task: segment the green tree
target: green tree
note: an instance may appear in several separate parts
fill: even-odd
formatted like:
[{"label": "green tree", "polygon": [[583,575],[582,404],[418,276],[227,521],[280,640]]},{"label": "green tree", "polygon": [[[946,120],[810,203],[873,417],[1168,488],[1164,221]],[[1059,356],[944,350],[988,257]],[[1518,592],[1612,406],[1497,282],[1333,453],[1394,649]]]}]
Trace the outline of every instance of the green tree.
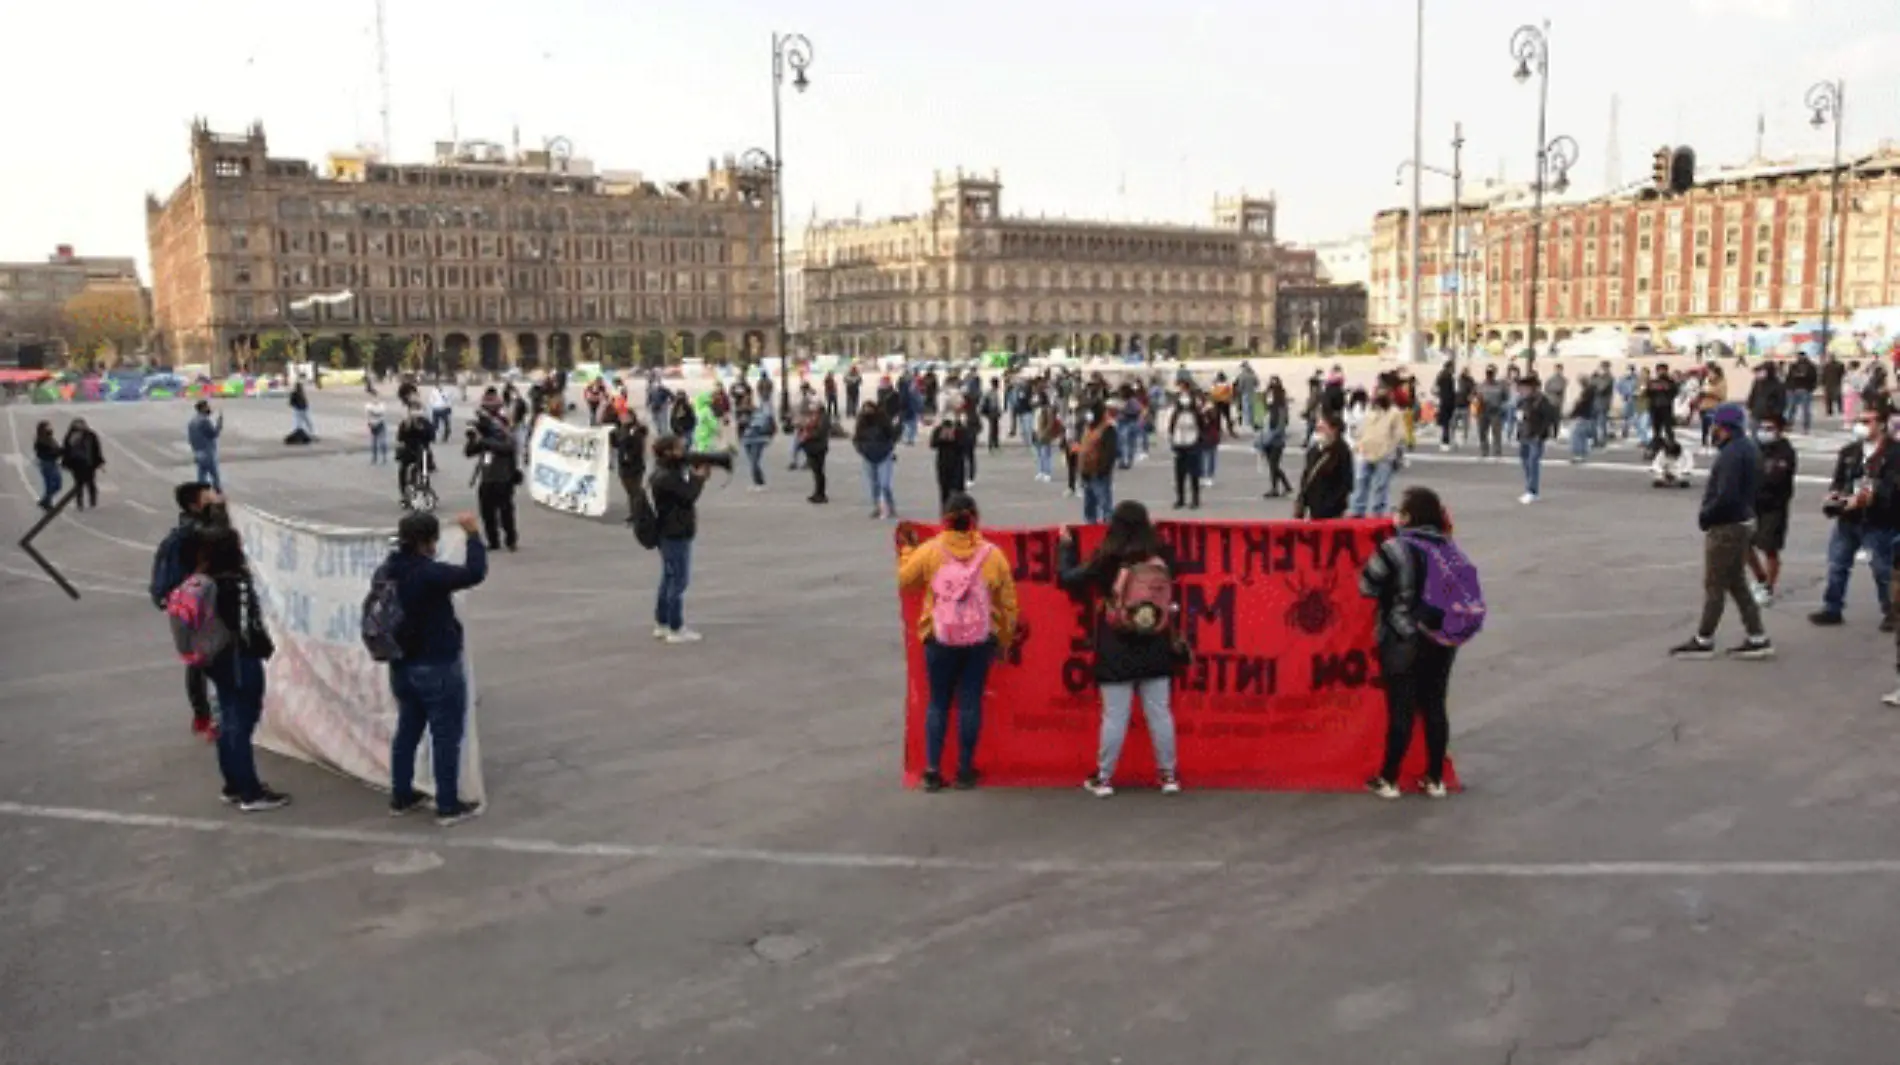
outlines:
[{"label": "green tree", "polygon": [[257,360],[259,365],[281,367],[291,361],[297,353],[295,338],[289,332],[273,331],[264,334],[257,340]]}]

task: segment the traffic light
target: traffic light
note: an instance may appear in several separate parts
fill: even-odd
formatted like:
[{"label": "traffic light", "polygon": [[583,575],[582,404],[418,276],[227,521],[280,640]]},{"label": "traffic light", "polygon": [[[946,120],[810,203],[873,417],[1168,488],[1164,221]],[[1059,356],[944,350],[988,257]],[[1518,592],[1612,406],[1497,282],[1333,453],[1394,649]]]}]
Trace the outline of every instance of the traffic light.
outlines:
[{"label": "traffic light", "polygon": [[1673,149],[1667,145],[1657,149],[1653,156],[1652,179],[1654,187],[1661,192],[1671,191]]}]

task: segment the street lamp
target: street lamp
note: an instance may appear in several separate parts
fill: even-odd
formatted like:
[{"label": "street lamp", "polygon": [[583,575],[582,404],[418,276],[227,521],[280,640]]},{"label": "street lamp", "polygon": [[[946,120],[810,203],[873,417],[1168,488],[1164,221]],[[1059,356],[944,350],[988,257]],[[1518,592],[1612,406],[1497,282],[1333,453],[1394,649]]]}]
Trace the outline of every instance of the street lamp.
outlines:
[{"label": "street lamp", "polygon": [[1824,362],[1828,356],[1830,345],[1831,308],[1834,301],[1834,267],[1838,222],[1839,189],[1841,169],[1844,90],[1844,81],[1815,83],[1806,93],[1805,102],[1811,113],[1811,126],[1817,130],[1831,123],[1834,131],[1827,238],[1824,251],[1826,258],[1823,270],[1821,357]]},{"label": "street lamp", "polygon": [[1530,353],[1528,365],[1535,365],[1535,325],[1538,297],[1537,287],[1541,258],[1541,227],[1542,193],[1545,182],[1546,150],[1546,130],[1549,50],[1548,45],[1548,19],[1541,26],[1523,25],[1512,34],[1509,50],[1517,63],[1513,76],[1521,85],[1535,72],[1540,80],[1536,142],[1537,146],[1537,166],[1534,191],[1531,274],[1528,318],[1526,336]]},{"label": "street lamp", "polygon": [[[1394,182],[1402,182],[1405,170],[1409,167],[1414,170],[1415,179],[1419,171],[1427,171],[1451,178],[1453,189],[1450,219],[1452,260],[1457,296],[1452,300],[1453,313],[1448,316],[1446,346],[1451,347],[1451,327],[1460,316],[1456,309],[1462,301],[1464,286],[1460,217],[1462,193],[1462,148],[1464,144],[1461,122],[1454,124],[1453,151],[1453,167],[1448,170],[1412,159],[1400,162]],[[1418,231],[1416,227],[1412,231],[1413,246],[1411,252],[1412,271],[1416,277],[1419,262]],[[1455,355],[1450,358],[1455,373]],[[1412,298],[1417,301],[1416,286]],[[1441,293],[1443,289],[1441,270]]]},{"label": "street lamp", "polygon": [[782,89],[789,69],[794,90],[802,93],[810,86],[806,71],[812,60],[813,50],[810,41],[801,34],[781,34],[774,32],[772,38],[773,66],[773,149],[769,157],[774,202],[772,206],[777,280],[777,330],[780,353],[780,413],[782,422],[789,421],[791,414],[787,323],[782,174]]}]

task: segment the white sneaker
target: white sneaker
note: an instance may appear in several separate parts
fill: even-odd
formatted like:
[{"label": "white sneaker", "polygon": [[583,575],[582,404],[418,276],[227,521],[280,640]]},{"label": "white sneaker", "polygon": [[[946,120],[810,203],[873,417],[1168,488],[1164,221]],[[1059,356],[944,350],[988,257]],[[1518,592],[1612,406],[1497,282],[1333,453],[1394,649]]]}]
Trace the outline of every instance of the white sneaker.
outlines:
[{"label": "white sneaker", "polygon": [[1900,708],[1900,687],[1892,691],[1881,697],[1881,701],[1885,706]]},{"label": "white sneaker", "polygon": [[1773,605],[1774,597],[1764,584],[1751,582],[1751,589],[1752,595],[1757,605],[1765,608]]},{"label": "white sneaker", "polygon": [[703,636],[695,631],[683,628],[678,630],[668,632],[665,639],[668,644],[689,644],[703,641]]},{"label": "white sneaker", "polygon": [[1421,780],[1420,784],[1422,793],[1427,797],[1433,799],[1443,799],[1449,796],[1445,783],[1426,780]]},{"label": "white sneaker", "polygon": [[1536,502],[1538,497],[1534,494],[1527,492],[1519,497],[1520,504],[1528,505]]},{"label": "white sneaker", "polygon": [[1111,797],[1115,792],[1111,782],[1098,776],[1092,776],[1083,783],[1083,788],[1096,797],[1101,798]]},{"label": "white sneaker", "polygon": [[653,638],[657,641],[664,641],[668,639],[671,634],[671,630],[665,626],[656,625],[653,632]]},{"label": "white sneaker", "polygon": [[1077,494],[1075,490],[1065,488],[1064,497],[1069,498],[1075,497]]},{"label": "white sneaker", "polygon": [[1201,484],[1203,488],[1210,488],[1215,486],[1215,481],[1211,478],[1203,478]]},{"label": "white sneaker", "polygon": [[976,477],[972,476],[967,480],[967,487],[974,487],[977,483]]}]

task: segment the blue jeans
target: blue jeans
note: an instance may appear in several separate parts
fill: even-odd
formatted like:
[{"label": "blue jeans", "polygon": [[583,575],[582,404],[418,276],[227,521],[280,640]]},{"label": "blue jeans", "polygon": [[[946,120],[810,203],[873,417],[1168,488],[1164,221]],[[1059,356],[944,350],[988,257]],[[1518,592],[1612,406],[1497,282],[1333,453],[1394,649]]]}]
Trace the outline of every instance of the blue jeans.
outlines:
[{"label": "blue jeans", "polygon": [[893,483],[894,479],[895,456],[890,456],[876,462],[866,459],[860,459],[868,496],[875,512],[881,507],[886,508],[886,515],[894,518],[896,514]]},{"label": "blue jeans", "polygon": [[988,672],[998,648],[994,640],[970,647],[948,647],[931,638],[924,643],[924,655],[929,691],[929,699],[926,720],[926,769],[940,772],[951,704],[954,697],[958,713],[959,735],[959,768],[972,768],[980,736],[983,695]]},{"label": "blue jeans", "polygon": [[1053,467],[1054,449],[1053,445],[1037,442],[1034,446],[1036,462],[1037,474],[1042,477],[1053,478]]},{"label": "blue jeans", "polygon": [[1103,475],[1084,479],[1082,483],[1084,521],[1091,524],[1107,522],[1114,505],[1111,476]]},{"label": "blue jeans", "polygon": [[451,427],[451,409],[435,409],[431,411],[432,426],[440,441],[446,442],[449,438]]},{"label": "blue jeans", "polygon": [[196,478],[199,483],[208,485],[216,491],[222,492],[218,464],[215,452],[200,451],[194,453],[196,469]]},{"label": "blue jeans", "polygon": [[1215,479],[1218,461],[1218,443],[1212,446],[1204,447],[1200,450],[1202,478],[1209,481]]},{"label": "blue jeans", "polygon": [[224,784],[224,793],[244,802],[258,798],[263,790],[256,768],[253,746],[253,735],[262,714],[266,683],[263,660],[242,655],[233,647],[213,661],[206,672],[217,692],[219,726],[217,757]]},{"label": "blue jeans", "polygon": [[1830,537],[1827,554],[1828,570],[1823,600],[1825,613],[1839,615],[1844,611],[1846,589],[1857,551],[1864,549],[1870,553],[1875,595],[1883,618],[1888,614],[1890,607],[1890,582],[1892,570],[1892,552],[1896,534],[1894,530],[1867,528],[1862,523],[1837,520]]},{"label": "blue jeans", "polygon": [[1799,413],[1801,431],[1805,433],[1811,431],[1812,415],[1812,392],[1808,390],[1794,390],[1789,392],[1784,417],[1791,428],[1794,424],[1797,412]]},{"label": "blue jeans", "polygon": [[655,619],[658,626],[677,632],[683,628],[683,598],[690,581],[692,543],[691,539],[669,538],[660,540],[659,550],[664,568],[658,592]]},{"label": "blue jeans", "polygon": [[467,684],[464,663],[460,659],[446,662],[391,662],[389,674],[391,690],[398,704],[398,718],[391,745],[391,801],[401,805],[414,797],[413,778],[417,753],[425,728],[431,737],[432,765],[436,787],[435,804],[439,813],[453,812],[459,804],[459,764],[467,714]]},{"label": "blue jeans", "polygon": [[299,429],[314,438],[316,433],[310,413],[307,409],[301,410],[293,409],[293,431]]},{"label": "blue jeans", "polygon": [[918,419],[914,416],[905,416],[900,422],[903,443],[907,445],[915,445],[918,429]]},{"label": "blue jeans", "polygon": [[1608,408],[1605,406],[1598,409],[1592,421],[1594,442],[1597,447],[1603,447],[1609,439],[1609,428],[1610,416]]},{"label": "blue jeans", "polygon": [[385,464],[389,461],[390,453],[388,438],[388,430],[386,424],[372,427],[370,431],[370,460],[372,464]]},{"label": "blue jeans", "polygon": [[61,468],[56,460],[38,459],[37,464],[43,484],[43,494],[39,502],[42,507],[50,507],[62,486]]},{"label": "blue jeans", "polygon": [[1592,422],[1577,418],[1572,424],[1570,436],[1571,456],[1574,461],[1581,461],[1588,456],[1591,446],[1594,430]]},{"label": "blue jeans", "polygon": [[1176,771],[1176,746],[1174,720],[1171,711],[1171,677],[1161,677],[1128,682],[1100,683],[1103,713],[1098,745],[1097,776],[1103,781],[1112,781],[1126,737],[1135,697],[1139,695],[1153,745],[1157,770],[1171,774]]},{"label": "blue jeans", "polygon": [[1033,434],[1034,418],[1032,413],[1025,412],[1015,416],[1018,431],[1025,443],[1033,446],[1034,439]]},{"label": "blue jeans", "polygon": [[1540,495],[1541,467],[1546,441],[1541,438],[1532,440],[1520,440],[1519,445],[1520,460],[1524,472],[1526,492],[1534,497]]},{"label": "blue jeans", "polygon": [[1383,515],[1389,510],[1389,489],[1396,462],[1394,458],[1389,457],[1375,462],[1356,461],[1355,480],[1349,511],[1351,517],[1365,517],[1369,511],[1375,515]]},{"label": "blue jeans", "polygon": [[1638,441],[1646,447],[1649,443],[1651,432],[1650,415],[1646,409],[1638,412],[1635,416],[1635,430]]},{"label": "blue jeans", "polygon": [[1622,424],[1621,435],[1624,439],[1629,437],[1633,426],[1637,421],[1637,410],[1634,397],[1622,400]]},{"label": "blue jeans", "polygon": [[1118,465],[1124,470],[1132,468],[1140,439],[1140,422],[1120,423],[1117,428],[1118,456]]},{"label": "blue jeans", "polygon": [[767,440],[748,440],[743,443],[744,450],[750,469],[752,481],[755,486],[764,486],[766,482],[762,466],[762,458],[767,445]]}]

